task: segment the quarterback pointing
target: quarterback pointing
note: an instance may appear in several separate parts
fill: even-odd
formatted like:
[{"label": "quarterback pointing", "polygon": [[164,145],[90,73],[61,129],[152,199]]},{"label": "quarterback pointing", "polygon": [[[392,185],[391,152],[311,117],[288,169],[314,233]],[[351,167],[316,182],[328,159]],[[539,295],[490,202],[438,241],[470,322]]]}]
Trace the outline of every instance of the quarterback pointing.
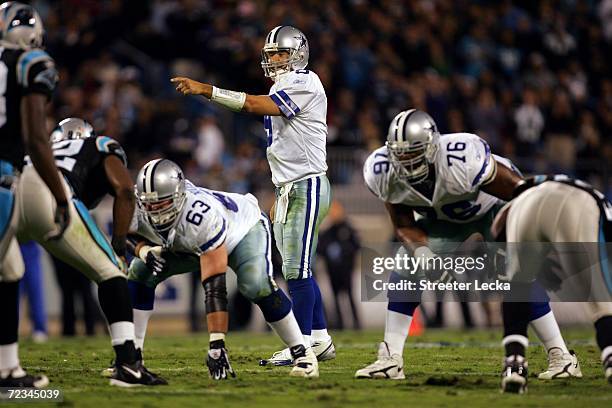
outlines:
[{"label": "quarterback pointing", "polygon": [[[439,134],[435,122],[427,113],[414,109],[400,112],[390,123],[386,145],[374,151],[364,163],[364,179],[369,189],[384,202],[393,224],[396,236],[414,256],[435,257],[436,246],[445,243],[461,243],[476,235],[491,241],[490,227],[495,214],[505,200],[511,199],[513,190],[522,180],[512,163],[505,159],[492,154],[487,143],[476,135],[468,133]],[[378,358],[374,363],[356,372],[356,378],[404,378],[402,353],[414,310],[419,303],[399,301],[390,298],[387,309],[384,341],[380,344]],[[533,302],[531,306],[530,322],[549,353],[549,368],[540,378],[557,378],[568,364],[575,368],[561,376],[581,376],[576,357],[568,351],[548,302]],[[390,280],[401,279],[398,273],[393,273]],[[421,215],[420,219],[415,218],[415,211]]]},{"label": "quarterback pointing", "polygon": [[[268,95],[254,95],[228,90],[182,77],[172,78],[177,90],[184,94],[200,95],[225,108],[264,116],[263,122],[267,138],[267,155],[276,189],[276,201],[272,214],[276,243],[283,260],[283,274],[287,282],[293,302],[294,312],[307,346],[311,345],[319,361],[335,358],[335,349],[327,331],[319,287],[312,275],[312,265],[316,251],[319,225],[327,214],[331,198],[330,184],[326,176],[327,98],[321,81],[313,71],[306,69],[309,57],[309,47],[305,35],[296,28],[289,26],[278,26],[267,35],[262,52],[262,67],[266,76],[274,81]],[[289,349],[275,353],[270,362],[280,365],[292,363]]]}]

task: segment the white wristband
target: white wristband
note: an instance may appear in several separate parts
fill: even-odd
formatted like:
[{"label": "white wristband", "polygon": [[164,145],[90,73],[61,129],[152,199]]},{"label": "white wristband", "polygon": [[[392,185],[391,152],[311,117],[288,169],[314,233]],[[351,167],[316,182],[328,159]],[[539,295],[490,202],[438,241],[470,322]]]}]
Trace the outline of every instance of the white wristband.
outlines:
[{"label": "white wristband", "polygon": [[143,245],[139,250],[137,256],[146,263],[147,254],[148,256],[149,252],[153,251],[153,254],[160,258],[161,254],[163,248],[160,246],[155,246]]},{"label": "white wristband", "polygon": [[220,88],[213,86],[212,94],[210,100],[233,111],[241,111],[245,103],[246,99],[246,93],[242,92],[233,91]]}]

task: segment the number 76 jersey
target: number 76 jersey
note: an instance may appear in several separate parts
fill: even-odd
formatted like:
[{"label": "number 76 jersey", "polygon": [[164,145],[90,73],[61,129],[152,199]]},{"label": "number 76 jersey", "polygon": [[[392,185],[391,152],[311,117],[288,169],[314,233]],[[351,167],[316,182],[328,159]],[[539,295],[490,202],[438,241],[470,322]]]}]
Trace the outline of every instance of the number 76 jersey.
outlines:
[{"label": "number 76 jersey", "polygon": [[480,190],[480,187],[493,179],[496,174],[498,161],[510,168],[514,168],[509,160],[491,154],[488,144],[477,135],[466,133],[442,134],[439,139],[439,148],[434,161],[436,179],[433,196],[431,200],[412,187],[405,179],[401,178],[389,160],[389,155],[386,146],[381,147],[370,154],[364,165],[363,172],[366,185],[382,201],[392,204],[402,204],[413,208],[419,213],[427,217],[457,223],[466,223],[479,219],[496,204],[503,201]]},{"label": "number 76 jersey", "polygon": [[196,186],[187,179],[186,184],[186,199],[184,208],[174,229],[169,233],[167,238],[160,236],[150,224],[146,215],[143,210],[139,208],[135,211],[130,230],[158,245],[162,245],[172,252],[190,254],[198,256],[215,249],[225,243],[229,255],[251,229],[260,219],[262,215],[257,199],[251,194],[240,194],[215,191]]}]

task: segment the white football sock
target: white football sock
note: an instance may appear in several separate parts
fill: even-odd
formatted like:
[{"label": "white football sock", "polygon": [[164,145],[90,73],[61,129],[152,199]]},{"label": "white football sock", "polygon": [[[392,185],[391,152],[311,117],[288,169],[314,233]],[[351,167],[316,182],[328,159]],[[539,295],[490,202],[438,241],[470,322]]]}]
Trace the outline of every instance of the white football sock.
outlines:
[{"label": "white football sock", "polygon": [[612,346],[608,346],[602,350],[601,357],[601,361],[604,362],[605,362],[608,357],[608,356],[612,355]]},{"label": "white football sock", "polygon": [[[268,323],[285,344],[289,347],[293,347],[304,343],[304,337],[303,337],[298,324],[296,320],[292,311],[290,311],[286,316],[279,320],[274,322],[268,322]],[[307,344],[306,347],[310,347],[310,344]]]},{"label": "white football sock", "polygon": [[403,314],[389,310],[386,310],[386,319],[384,339],[388,346],[391,355],[396,354],[403,355],[403,349],[409,330],[412,319],[412,316]]},{"label": "white football sock", "polygon": [[561,333],[553,313],[552,310],[550,312],[539,318],[531,321],[530,323],[536,334],[540,340],[544,345],[547,352],[551,349],[556,347],[561,349],[564,354],[569,352]]},{"label": "white football sock", "polygon": [[319,329],[317,330],[313,329],[312,332],[312,338],[313,342],[324,342],[328,341],[332,338],[331,337],[328,333],[327,329]]},{"label": "white football sock", "polygon": [[0,345],[0,372],[4,378],[9,374],[4,372],[6,372],[19,366],[18,349],[18,343],[16,342],[11,344],[5,345]]},{"label": "white football sock", "polygon": [[310,348],[312,345],[312,336],[310,335],[306,335],[302,334],[304,340],[304,344],[306,348]]},{"label": "white football sock", "polygon": [[154,310],[147,310],[133,309],[134,322],[135,340],[135,348],[143,350],[146,333],[148,322]]},{"label": "white football sock", "polygon": [[122,321],[120,322],[116,322],[109,325],[109,329],[111,338],[111,342],[113,346],[121,345],[130,340],[133,341],[135,340],[134,327],[134,323],[126,321]]}]

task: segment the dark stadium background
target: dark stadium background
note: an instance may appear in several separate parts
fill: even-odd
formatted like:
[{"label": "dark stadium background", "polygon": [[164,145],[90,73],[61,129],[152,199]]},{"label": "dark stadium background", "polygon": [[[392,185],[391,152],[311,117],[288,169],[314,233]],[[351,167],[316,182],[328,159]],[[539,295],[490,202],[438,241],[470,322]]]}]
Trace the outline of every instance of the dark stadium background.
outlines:
[{"label": "dark stadium background", "polygon": [[189,176],[214,187],[238,191],[250,191],[269,187],[269,170],[264,161],[265,136],[259,118],[224,112],[200,98],[183,98],[170,85],[169,78],[180,73],[220,84],[226,88],[266,94],[269,86],[258,63],[265,34],[276,25],[291,24],[306,32],[312,53],[309,67],[320,75],[328,94],[329,154],[331,180],[335,185],[361,183],[360,170],[363,154],[383,144],[388,123],[397,112],[412,107],[426,110],[435,118],[442,132],[472,131],[487,140],[495,153],[511,158],[525,172],[564,172],[587,180],[611,195],[610,166],[612,159],[612,79],[611,75],[612,5],[610,1],[569,0],[563,1],[469,1],[465,0],[365,1],[128,1],[33,1],[43,18],[47,32],[47,48],[60,67],[60,83],[49,114],[50,123],[67,116],[85,117],[101,132],[120,140],[129,154],[131,168],[136,169],[151,156],[160,154],[175,159],[188,168]]},{"label": "dark stadium background", "polygon": [[[510,158],[525,173],[565,173],[587,180],[611,197],[612,193],[612,82],[610,58],[612,51],[612,0],[516,1],[419,0],[403,1],[218,1],[64,0],[29,2],[40,12],[47,32],[46,47],[59,66],[60,81],[48,113],[49,132],[60,119],[76,115],[90,121],[98,132],[119,140],[129,155],[129,168],[135,172],[148,160],[161,156],[176,160],[196,184],[236,192],[256,192],[264,209],[270,205],[272,186],[265,154],[265,136],[261,118],[224,111],[201,98],[180,96],[168,80],[173,76],[182,75],[255,94],[267,94],[270,84],[260,67],[260,51],[266,34],[276,25],[291,24],[306,33],[310,44],[310,68],[320,76],[328,95],[328,161],[334,196],[341,202],[363,242],[388,240],[392,232],[382,205],[365,189],[360,169],[367,154],[384,142],[389,122],[399,111],[414,107],[430,112],[442,132],[474,132],[488,141],[495,153]],[[382,311],[383,304],[369,307]]]}]

